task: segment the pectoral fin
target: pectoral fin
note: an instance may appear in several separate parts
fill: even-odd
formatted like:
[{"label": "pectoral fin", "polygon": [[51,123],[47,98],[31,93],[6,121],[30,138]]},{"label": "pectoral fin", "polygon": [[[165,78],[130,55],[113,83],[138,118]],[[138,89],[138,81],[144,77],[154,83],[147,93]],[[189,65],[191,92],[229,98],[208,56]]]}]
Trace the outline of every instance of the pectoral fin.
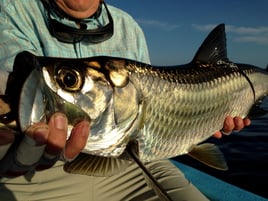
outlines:
[{"label": "pectoral fin", "polygon": [[207,165],[216,169],[223,170],[228,170],[228,166],[227,165],[223,154],[217,146],[213,144],[209,143],[205,143],[203,144],[197,145],[187,154],[189,155],[193,158]]},{"label": "pectoral fin", "polygon": [[90,155],[81,153],[75,160],[71,162],[67,162],[64,166],[64,170],[69,173],[75,174],[79,174],[91,176],[97,176],[101,177],[106,176],[111,176],[122,172],[129,166],[130,162],[130,161],[126,160],[122,160],[120,159],[103,157]]}]

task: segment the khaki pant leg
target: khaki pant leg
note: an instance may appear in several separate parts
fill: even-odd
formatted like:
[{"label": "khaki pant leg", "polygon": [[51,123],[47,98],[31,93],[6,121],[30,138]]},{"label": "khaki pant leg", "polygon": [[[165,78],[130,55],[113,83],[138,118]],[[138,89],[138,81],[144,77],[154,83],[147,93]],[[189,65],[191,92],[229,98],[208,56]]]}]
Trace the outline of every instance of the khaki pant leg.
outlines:
[{"label": "khaki pant leg", "polygon": [[[73,175],[65,173],[62,168],[62,163],[58,162],[54,167],[48,170],[36,173],[32,178],[19,177],[11,179],[4,178],[0,179],[0,200],[9,201],[93,201],[130,201],[159,200],[152,189],[147,185],[142,172],[140,168],[134,163],[125,171],[120,174],[110,177],[92,177],[80,175]],[[163,187],[164,187],[174,200],[178,201],[182,200],[187,201],[207,201],[208,199],[199,192],[169,160],[165,160],[149,163],[146,166],[159,181]]]},{"label": "khaki pant leg", "polygon": [[[142,171],[136,164],[134,164],[121,174],[112,177],[106,178],[94,178],[96,199],[99,198],[100,200],[123,201],[141,201],[145,200],[152,201],[159,200],[159,199],[153,190],[147,184]],[[172,163],[168,160],[163,160],[146,164],[146,166],[153,175],[170,195],[174,201],[209,201],[202,193],[185,178],[183,173]]]}]

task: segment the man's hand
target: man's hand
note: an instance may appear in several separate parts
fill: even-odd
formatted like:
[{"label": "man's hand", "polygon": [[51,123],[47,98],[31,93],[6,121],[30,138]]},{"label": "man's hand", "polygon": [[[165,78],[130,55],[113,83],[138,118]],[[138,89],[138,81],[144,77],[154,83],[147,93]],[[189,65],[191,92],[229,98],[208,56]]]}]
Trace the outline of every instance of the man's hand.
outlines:
[{"label": "man's hand", "polygon": [[67,126],[68,122],[66,116],[61,113],[54,113],[47,124],[43,123],[37,123],[28,128],[25,135],[20,142],[16,142],[14,134],[8,130],[0,130],[0,175],[5,176],[17,176],[22,175],[31,170],[42,170],[50,167],[61,157],[65,160],[72,160],[80,153],[86,144],[89,133],[89,122],[83,120],[74,127],[68,140],[66,142],[67,134]]},{"label": "man's hand", "polygon": [[239,131],[245,127],[250,125],[251,123],[250,119],[247,118],[243,119],[241,117],[237,117],[233,118],[231,116],[227,116],[224,122],[223,128],[222,130],[215,133],[213,137],[220,138],[222,137],[222,134],[227,135],[231,134],[232,131]]}]

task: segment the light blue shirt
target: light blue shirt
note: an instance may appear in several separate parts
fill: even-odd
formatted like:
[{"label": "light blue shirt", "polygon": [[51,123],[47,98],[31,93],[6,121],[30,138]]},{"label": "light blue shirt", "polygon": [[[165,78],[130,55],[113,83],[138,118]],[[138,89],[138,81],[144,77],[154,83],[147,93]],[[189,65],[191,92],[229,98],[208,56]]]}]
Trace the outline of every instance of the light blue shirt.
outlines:
[{"label": "light blue shirt", "polygon": [[[1,0],[0,7],[0,71],[4,72],[8,72],[12,71],[13,64],[15,56],[20,52],[27,50],[38,56],[50,56],[57,57],[78,58],[103,55],[131,59],[147,63],[150,63],[147,46],[144,35],[141,29],[131,16],[123,11],[112,6],[108,6],[114,21],[114,35],[109,39],[101,43],[85,43],[84,41],[73,44],[64,43],[60,42],[50,34],[47,25],[47,13],[40,0]],[[100,18],[102,23],[107,23],[108,19],[104,7]]]}]

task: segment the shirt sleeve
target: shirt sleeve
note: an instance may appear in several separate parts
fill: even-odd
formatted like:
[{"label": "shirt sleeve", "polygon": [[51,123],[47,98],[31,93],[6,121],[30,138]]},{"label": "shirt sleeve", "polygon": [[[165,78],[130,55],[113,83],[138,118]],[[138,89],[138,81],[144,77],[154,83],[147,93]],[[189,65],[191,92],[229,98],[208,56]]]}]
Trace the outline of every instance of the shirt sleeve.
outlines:
[{"label": "shirt sleeve", "polygon": [[35,54],[38,50],[39,43],[36,43],[37,39],[36,35],[34,33],[35,27],[34,27],[33,19],[30,19],[30,15],[27,15],[27,10],[20,8],[20,5],[10,4],[12,3],[6,3],[9,1],[4,1],[0,3],[0,56],[0,70],[2,71],[11,72],[13,68],[13,64],[15,56],[20,52],[25,51],[29,51]]}]

